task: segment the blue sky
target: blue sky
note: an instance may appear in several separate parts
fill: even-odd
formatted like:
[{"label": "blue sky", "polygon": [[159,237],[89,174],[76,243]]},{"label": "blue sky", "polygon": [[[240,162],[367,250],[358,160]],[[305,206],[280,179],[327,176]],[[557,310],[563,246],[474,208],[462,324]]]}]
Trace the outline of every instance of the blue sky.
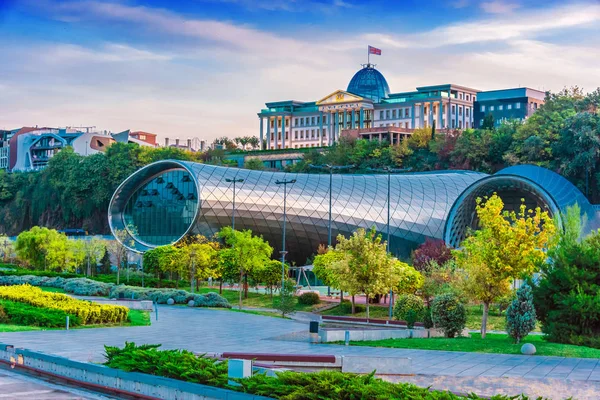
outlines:
[{"label": "blue sky", "polygon": [[0,128],[13,128],[26,125],[63,126],[91,126],[114,131],[128,129],[149,131],[173,138],[258,135],[258,112],[267,101],[292,99],[314,101],[338,89],[345,89],[354,72],[366,61],[366,48],[369,44],[383,49],[382,57],[373,57],[394,92],[413,90],[417,86],[453,83],[483,90],[522,86],[556,91],[575,84],[590,92],[600,85],[600,1],[446,0],[419,1],[383,0],[197,0],[177,1],[155,0],[64,1],[46,0],[0,0]]}]

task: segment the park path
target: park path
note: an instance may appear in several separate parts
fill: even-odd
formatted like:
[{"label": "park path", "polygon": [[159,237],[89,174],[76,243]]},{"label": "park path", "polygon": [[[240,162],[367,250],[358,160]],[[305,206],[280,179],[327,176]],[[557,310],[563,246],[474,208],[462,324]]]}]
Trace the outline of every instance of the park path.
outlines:
[{"label": "park path", "polygon": [[[152,312],[152,326],[136,327],[59,330],[0,333],[0,342],[85,362],[103,362],[104,345],[121,346],[127,341],[139,344],[160,343],[166,349],[184,348],[198,353],[247,352],[351,355],[392,356],[412,357],[415,374],[420,375],[434,375],[442,377],[463,377],[538,379],[555,379],[569,385],[577,385],[574,381],[584,381],[600,396],[600,364],[598,359],[588,359],[442,351],[343,346],[278,340],[276,338],[290,333],[308,330],[308,324],[304,322],[221,310],[167,306],[158,306],[158,321]],[[510,382],[505,379],[506,384],[510,390]]]}]

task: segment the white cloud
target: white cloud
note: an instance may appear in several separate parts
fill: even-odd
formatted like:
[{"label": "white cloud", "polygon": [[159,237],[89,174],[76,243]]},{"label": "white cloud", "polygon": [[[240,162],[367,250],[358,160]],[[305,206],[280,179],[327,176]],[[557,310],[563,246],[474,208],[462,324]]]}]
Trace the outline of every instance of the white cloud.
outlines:
[{"label": "white cloud", "polygon": [[480,7],[484,12],[492,14],[508,14],[521,7],[521,5],[517,3],[508,1],[500,0],[495,0],[493,1],[481,2]]}]

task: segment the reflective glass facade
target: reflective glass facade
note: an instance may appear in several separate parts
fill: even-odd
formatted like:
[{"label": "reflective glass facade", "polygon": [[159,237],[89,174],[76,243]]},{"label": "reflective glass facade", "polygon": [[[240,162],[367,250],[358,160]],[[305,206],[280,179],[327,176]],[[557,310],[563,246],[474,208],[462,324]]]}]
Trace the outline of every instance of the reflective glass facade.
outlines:
[{"label": "reflective glass facade", "polygon": [[390,92],[389,86],[384,76],[372,66],[370,64],[366,65],[353,76],[347,88],[348,92],[364,97],[368,98],[378,103],[387,98]]}]

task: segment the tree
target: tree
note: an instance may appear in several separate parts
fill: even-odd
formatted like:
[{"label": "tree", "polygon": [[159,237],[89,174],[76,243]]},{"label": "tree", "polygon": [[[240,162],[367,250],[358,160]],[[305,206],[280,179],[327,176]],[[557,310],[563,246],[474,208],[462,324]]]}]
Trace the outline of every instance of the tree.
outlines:
[{"label": "tree", "polygon": [[343,279],[342,275],[346,272],[344,268],[346,264],[342,263],[344,257],[341,252],[336,252],[335,249],[330,247],[325,253],[316,256],[313,262],[313,273],[327,286],[340,290],[340,304],[343,300],[343,294],[345,290],[346,292],[348,288],[342,287]]},{"label": "tree", "polygon": [[274,299],[274,308],[280,311],[283,318],[287,314],[292,313],[295,309],[296,301],[294,297],[295,287],[295,282],[289,278],[284,281],[284,286],[280,292],[280,296]]},{"label": "tree", "polygon": [[[272,299],[273,297],[273,291],[278,288],[280,288],[282,271],[281,261],[277,260],[270,260],[261,268],[253,272],[252,276],[253,280],[257,283],[262,283],[270,292]],[[289,265],[285,264],[285,268],[284,275],[288,276]]]},{"label": "tree", "polygon": [[244,168],[252,170],[264,170],[265,168],[263,161],[257,158],[249,158],[246,162],[245,160]]},{"label": "tree", "polygon": [[581,345],[600,348],[600,286],[600,233],[597,231],[580,240],[582,222],[580,218],[579,206],[568,209],[563,219],[565,231],[561,234],[558,245],[550,252],[548,261],[542,266],[540,282],[532,286],[536,313],[547,339],[554,342]]},{"label": "tree", "polygon": [[215,243],[195,243],[182,248],[186,259],[189,260],[190,267],[190,282],[197,287],[197,281],[207,279],[210,277],[215,277],[220,275],[218,264],[217,254],[218,245]]},{"label": "tree", "polygon": [[114,232],[115,240],[109,241],[107,247],[108,252],[113,256],[116,261],[117,265],[117,281],[116,279],[117,286],[120,282],[120,272],[122,265],[127,263],[129,261],[127,259],[128,249],[125,245],[126,242],[130,246],[134,246],[133,240],[129,234],[125,229],[116,229]]},{"label": "tree", "polygon": [[97,265],[104,256],[106,252],[106,245],[105,241],[96,237],[92,237],[91,239],[87,240],[82,240],[82,242],[84,262],[86,266],[86,276],[91,276],[95,270]]},{"label": "tree", "polygon": [[338,265],[345,273],[337,273],[341,287],[347,287],[349,292],[353,295],[363,292],[366,296],[367,318],[369,318],[369,298],[376,295],[386,293],[397,286],[400,280],[400,269],[402,265],[386,251],[386,243],[382,241],[381,235],[377,235],[375,229],[367,230],[360,228],[350,238],[346,238],[342,235],[338,235],[335,251],[342,253],[343,257]]},{"label": "tree", "polygon": [[525,283],[517,290],[516,297],[509,306],[506,311],[506,328],[509,335],[514,339],[517,344],[535,328],[536,322],[536,314],[533,302],[533,296],[531,287]]},{"label": "tree", "polygon": [[481,129],[486,130],[493,130],[495,126],[495,123],[493,114],[489,113],[484,118],[483,123],[481,127]]},{"label": "tree", "polygon": [[504,205],[500,197],[495,194],[485,200],[477,199],[476,213],[479,220],[479,228],[463,241],[461,249],[454,252],[458,267],[464,271],[466,291],[475,299],[481,301],[484,305],[481,329],[482,339],[486,334],[489,305],[497,298],[507,293],[512,279],[529,277],[545,261],[546,251],[554,246],[556,229],[554,222],[547,212],[540,209],[529,210],[522,203],[518,211],[503,211]]},{"label": "tree", "polygon": [[253,236],[251,230],[240,231],[234,230],[230,227],[223,227],[218,235],[229,247],[221,251],[239,275],[239,309],[242,309],[242,294],[243,280],[247,273],[257,270],[261,268],[270,261],[270,257],[273,252],[273,248],[261,237]]},{"label": "tree", "polygon": [[431,263],[434,262],[441,266],[452,258],[452,253],[450,248],[446,246],[445,242],[442,240],[438,240],[427,238],[425,242],[418,247],[412,254],[412,259],[413,265],[418,271],[422,272],[428,269]]},{"label": "tree", "polygon": [[467,318],[465,307],[460,301],[457,296],[451,293],[447,293],[436,297],[432,302],[431,311],[433,321],[436,327],[442,330],[447,338],[454,338],[457,334],[460,335],[465,326]]},{"label": "tree", "polygon": [[[45,270],[48,266],[48,255],[53,259],[53,267],[57,267],[57,260],[62,256],[56,253],[66,248],[66,235],[60,234],[55,230],[36,226],[29,230],[21,233],[17,238],[15,245],[15,249],[18,257],[24,262],[34,268],[44,265]],[[56,254],[49,255],[51,249]]]}]

